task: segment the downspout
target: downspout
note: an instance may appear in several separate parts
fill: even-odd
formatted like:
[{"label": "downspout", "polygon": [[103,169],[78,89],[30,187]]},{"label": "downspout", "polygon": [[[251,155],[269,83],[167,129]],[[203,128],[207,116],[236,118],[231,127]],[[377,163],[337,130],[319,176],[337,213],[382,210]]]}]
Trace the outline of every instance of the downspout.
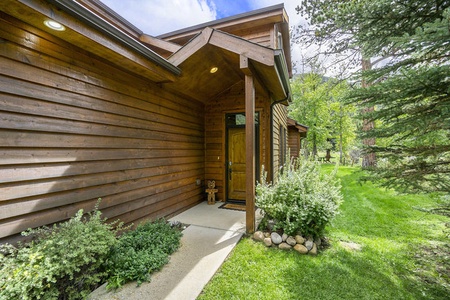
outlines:
[{"label": "downspout", "polygon": [[270,146],[270,150],[271,170],[271,177],[270,179],[273,183],[274,179],[274,168],[273,170],[274,162],[274,127],[273,129],[274,123],[274,107],[275,105],[286,101],[290,98],[290,94],[288,92],[286,97],[280,100],[274,101],[270,106],[270,142],[271,140]]},{"label": "downspout", "polygon": [[274,114],[273,110],[275,105],[289,100],[291,96],[291,88],[289,82],[289,76],[285,58],[284,55],[284,51],[280,49],[276,49],[274,57],[275,61],[275,65],[279,78],[281,84],[286,93],[286,97],[280,100],[277,100],[272,103],[270,107],[270,140],[271,138],[270,145],[270,152],[271,168],[272,170],[270,179],[273,183],[274,177],[274,172],[273,168],[274,164],[274,140],[273,142],[274,134],[273,130],[274,120]]}]

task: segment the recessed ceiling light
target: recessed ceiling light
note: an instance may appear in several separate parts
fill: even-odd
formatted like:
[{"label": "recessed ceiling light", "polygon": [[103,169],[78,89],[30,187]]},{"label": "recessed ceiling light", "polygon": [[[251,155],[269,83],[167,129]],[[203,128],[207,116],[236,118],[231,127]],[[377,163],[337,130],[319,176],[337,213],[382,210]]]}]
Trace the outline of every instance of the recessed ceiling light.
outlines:
[{"label": "recessed ceiling light", "polygon": [[212,73],[212,74],[217,72],[218,71],[218,67],[213,67],[210,69],[210,73]]},{"label": "recessed ceiling light", "polygon": [[61,24],[55,21],[51,20],[47,20],[43,22],[45,23],[44,24],[51,29],[58,31],[64,31],[65,29],[65,27]]}]

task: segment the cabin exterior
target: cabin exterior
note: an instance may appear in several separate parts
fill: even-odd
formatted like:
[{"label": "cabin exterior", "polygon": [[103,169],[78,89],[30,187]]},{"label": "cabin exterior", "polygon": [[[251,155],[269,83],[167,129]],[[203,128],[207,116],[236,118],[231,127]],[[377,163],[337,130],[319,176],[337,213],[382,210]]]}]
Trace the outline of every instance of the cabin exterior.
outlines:
[{"label": "cabin exterior", "polygon": [[298,158],[301,154],[301,143],[302,139],[306,138],[308,129],[308,127],[299,123],[293,119],[289,118],[287,119],[288,131],[288,146],[291,160],[293,158]]},{"label": "cabin exterior", "polygon": [[[247,231],[252,232],[255,226],[254,205],[255,184],[263,164],[271,179],[275,178],[283,160],[288,146],[287,106],[290,100],[289,80],[291,73],[287,16],[282,4],[174,32],[158,37],[146,35],[97,0],[37,0],[23,1],[3,0],[0,6],[0,243],[21,240],[20,232],[28,228],[52,224],[68,219],[80,209],[90,211],[101,197],[100,208],[106,218],[137,224],[144,220],[174,215],[206,199],[205,189],[208,180],[216,180],[219,200],[246,202]],[[66,28],[62,31],[52,30],[43,23],[49,20],[57,21]]]}]

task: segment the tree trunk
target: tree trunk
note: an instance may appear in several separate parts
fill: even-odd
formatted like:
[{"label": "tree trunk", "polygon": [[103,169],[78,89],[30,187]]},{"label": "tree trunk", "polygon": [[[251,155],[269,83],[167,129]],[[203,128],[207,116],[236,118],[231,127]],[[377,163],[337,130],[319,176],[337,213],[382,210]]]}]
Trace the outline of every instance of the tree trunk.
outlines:
[{"label": "tree trunk", "polygon": [[342,104],[340,104],[339,121],[339,160],[340,164],[344,164],[345,166],[345,162],[343,162],[343,124],[342,126],[343,120],[343,109]]},{"label": "tree trunk", "polygon": [[[376,141],[375,138],[367,138],[363,140],[363,144],[365,147],[365,151],[363,152],[362,167],[365,168],[371,168],[376,166],[376,156],[374,152],[370,152],[369,148],[375,145]],[[366,132],[374,129],[375,126],[374,121],[365,119],[363,119],[363,125],[362,130]],[[362,71],[370,70],[372,66],[370,60],[371,59],[366,59],[362,58]],[[362,114],[371,113],[374,109],[374,107],[370,107],[362,109]],[[368,83],[363,79],[362,84],[363,89],[368,86]]]}]

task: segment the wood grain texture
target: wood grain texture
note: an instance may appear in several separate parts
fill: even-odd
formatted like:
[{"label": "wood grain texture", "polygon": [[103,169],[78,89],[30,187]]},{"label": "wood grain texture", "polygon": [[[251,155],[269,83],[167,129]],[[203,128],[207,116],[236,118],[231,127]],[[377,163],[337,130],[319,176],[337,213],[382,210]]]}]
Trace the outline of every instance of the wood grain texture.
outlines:
[{"label": "wood grain texture", "polygon": [[170,215],[204,199],[202,187],[196,185],[196,179],[205,179],[204,107],[202,103],[173,94],[139,73],[123,69],[115,64],[8,16],[1,14],[0,26],[0,242],[18,241],[18,233],[28,228],[56,223],[68,219],[80,209],[91,210],[99,198],[103,198],[99,209],[110,219],[119,218],[127,224],[139,222],[143,220]]}]

